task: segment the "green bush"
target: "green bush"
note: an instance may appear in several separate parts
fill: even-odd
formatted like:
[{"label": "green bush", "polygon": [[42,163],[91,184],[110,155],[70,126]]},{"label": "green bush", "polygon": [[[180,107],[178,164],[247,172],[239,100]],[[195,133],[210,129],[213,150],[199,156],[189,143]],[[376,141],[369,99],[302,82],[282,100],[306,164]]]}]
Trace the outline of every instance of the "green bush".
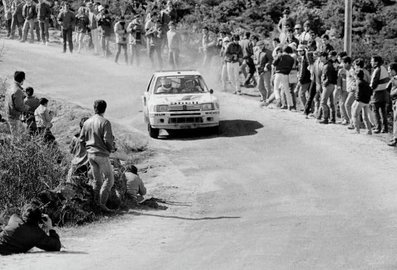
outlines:
[{"label": "green bush", "polygon": [[0,144],[0,187],[0,211],[16,208],[20,207],[28,201],[34,198],[44,190],[53,189],[66,178],[68,166],[69,162],[64,157],[56,145],[46,144],[41,137],[37,136],[32,138],[27,134],[20,134],[11,139],[7,138],[2,140]]}]

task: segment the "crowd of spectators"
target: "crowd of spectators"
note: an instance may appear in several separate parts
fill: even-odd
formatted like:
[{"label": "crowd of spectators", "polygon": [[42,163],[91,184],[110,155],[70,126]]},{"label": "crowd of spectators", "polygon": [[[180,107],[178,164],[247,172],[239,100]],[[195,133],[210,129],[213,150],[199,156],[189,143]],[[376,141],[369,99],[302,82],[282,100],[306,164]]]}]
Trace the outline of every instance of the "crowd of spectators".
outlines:
[{"label": "crowd of spectators", "polygon": [[[320,35],[313,30],[311,21],[295,22],[289,15],[289,9],[284,10],[283,15],[275,30],[279,34],[271,39],[239,29],[217,33],[205,26],[194,38],[187,37],[178,26],[180,19],[172,1],[132,1],[130,15],[122,14],[118,16],[111,14],[108,5],[97,2],[87,1],[74,12],[68,2],[48,4],[45,0],[41,0],[36,4],[31,0],[14,0],[10,6],[7,24],[9,38],[14,39],[17,28],[21,42],[25,42],[30,31],[30,42],[41,41],[48,45],[49,40],[48,29],[50,24],[61,31],[63,39],[63,52],[70,51],[77,45],[77,51],[92,50],[95,54],[107,57],[114,54],[114,60],[117,64],[122,50],[125,63],[139,65],[144,51],[153,68],[160,69],[166,67],[175,69],[187,65],[181,64],[181,50],[192,45],[203,59],[199,64],[184,54],[184,62],[206,70],[213,69],[219,70],[219,75],[224,91],[229,91],[230,86],[235,94],[242,94],[242,88],[256,87],[259,93],[261,105],[265,107],[273,103],[275,107],[292,111],[302,111],[307,118],[313,117],[321,124],[339,123],[359,133],[364,122],[368,133],[388,133],[388,113],[395,109],[395,84],[394,73],[395,63],[386,66],[381,56],[375,54],[367,64],[363,58],[352,59],[346,52],[334,50],[329,34]],[[397,146],[397,135],[394,135],[389,145]],[[168,55],[168,63],[164,63],[163,58]],[[114,51],[109,47],[114,42]]]}]

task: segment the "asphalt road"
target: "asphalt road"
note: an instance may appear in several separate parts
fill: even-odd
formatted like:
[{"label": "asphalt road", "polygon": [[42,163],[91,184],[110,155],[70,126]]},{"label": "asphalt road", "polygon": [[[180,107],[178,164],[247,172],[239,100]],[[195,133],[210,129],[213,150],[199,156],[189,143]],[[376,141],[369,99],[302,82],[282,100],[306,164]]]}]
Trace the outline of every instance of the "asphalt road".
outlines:
[{"label": "asphalt road", "polygon": [[[38,253],[5,257],[0,260],[0,269],[254,269],[397,269],[397,213],[396,154],[375,136],[352,134],[343,127],[335,125],[321,126],[297,113],[260,108],[255,100],[246,96],[237,96],[217,91],[216,84],[209,80],[210,87],[214,89],[221,102],[221,132],[219,136],[204,134],[179,135],[175,137],[157,140],[149,139],[150,147],[154,152],[149,161],[152,166],[143,177],[157,197],[161,195],[179,203],[164,211],[134,211],[122,217],[81,228],[63,229],[61,237],[66,248],[60,253]],[[61,54],[59,48],[5,41],[5,48],[0,67],[0,78],[20,68],[28,73],[25,86],[32,86],[42,94],[91,108],[94,99],[102,98],[108,101],[107,117],[128,127],[145,132],[140,98],[150,77],[150,71],[144,68],[138,69],[115,64],[111,61],[92,56]]]}]

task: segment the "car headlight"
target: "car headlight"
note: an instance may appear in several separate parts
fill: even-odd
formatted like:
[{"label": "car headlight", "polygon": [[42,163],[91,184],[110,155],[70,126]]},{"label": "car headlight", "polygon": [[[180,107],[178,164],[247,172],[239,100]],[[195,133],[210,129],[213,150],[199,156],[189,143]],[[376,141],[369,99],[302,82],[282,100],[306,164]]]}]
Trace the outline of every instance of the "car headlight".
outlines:
[{"label": "car headlight", "polygon": [[212,103],[203,103],[205,104],[201,104],[201,108],[203,111],[214,110],[214,104]]},{"label": "car headlight", "polygon": [[164,112],[168,111],[168,105],[157,105],[154,107],[154,111],[157,112]]}]

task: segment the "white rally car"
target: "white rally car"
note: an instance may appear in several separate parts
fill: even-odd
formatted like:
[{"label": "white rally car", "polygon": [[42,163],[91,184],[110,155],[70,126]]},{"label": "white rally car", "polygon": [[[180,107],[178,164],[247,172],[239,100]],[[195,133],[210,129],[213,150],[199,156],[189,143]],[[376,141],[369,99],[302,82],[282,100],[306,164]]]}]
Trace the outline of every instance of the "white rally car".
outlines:
[{"label": "white rally car", "polygon": [[163,71],[154,73],[144,94],[143,99],[143,109],[145,121],[147,123],[149,135],[154,138],[158,137],[160,129],[171,130],[182,129],[205,128],[210,128],[217,133],[219,126],[219,104],[217,99],[213,94],[213,90],[208,89],[200,73],[196,71],[188,70],[190,71]]}]

